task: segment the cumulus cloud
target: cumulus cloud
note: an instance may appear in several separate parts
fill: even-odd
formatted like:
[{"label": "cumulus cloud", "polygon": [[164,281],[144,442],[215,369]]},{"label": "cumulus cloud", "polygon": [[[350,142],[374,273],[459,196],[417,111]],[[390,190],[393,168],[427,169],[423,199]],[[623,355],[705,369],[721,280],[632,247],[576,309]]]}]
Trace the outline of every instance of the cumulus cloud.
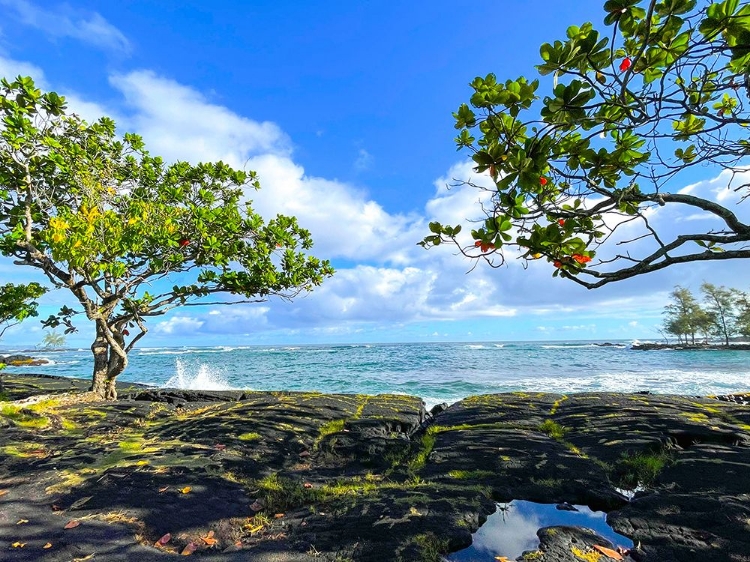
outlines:
[{"label": "cumulus cloud", "polygon": [[192,317],[179,315],[180,316],[174,316],[168,320],[162,321],[158,323],[154,326],[153,331],[158,334],[177,335],[191,335],[202,327],[204,323],[204,321]]},{"label": "cumulus cloud", "polygon": [[128,54],[132,51],[131,43],[121,31],[111,24],[97,12],[91,12],[85,13],[64,4],[56,9],[45,9],[27,0],[0,0],[0,6],[6,7],[6,17],[11,17],[21,24],[38,29],[53,38],[72,38],[102,49]]}]

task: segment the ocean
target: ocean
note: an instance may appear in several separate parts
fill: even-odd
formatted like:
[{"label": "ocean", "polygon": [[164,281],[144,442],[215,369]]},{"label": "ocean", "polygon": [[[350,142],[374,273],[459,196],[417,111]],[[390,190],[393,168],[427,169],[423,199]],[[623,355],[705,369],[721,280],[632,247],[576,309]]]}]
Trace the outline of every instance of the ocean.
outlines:
[{"label": "ocean", "polygon": [[[428,406],[444,402],[452,403],[470,395],[516,391],[535,391],[561,393],[600,391],[628,392],[645,391],[674,394],[703,395],[750,391],[750,351],[680,351],[674,350],[640,351],[630,349],[630,342],[599,342],[568,341],[552,342],[430,343],[272,346],[167,347],[135,349],[131,354],[129,367],[118,380],[142,383],[159,387],[212,390],[229,389],[316,391],[331,393],[397,393],[421,396]],[[85,348],[58,352],[35,352],[31,355],[51,360],[47,366],[9,368],[9,372],[28,372],[84,378],[91,377],[91,351]]]}]

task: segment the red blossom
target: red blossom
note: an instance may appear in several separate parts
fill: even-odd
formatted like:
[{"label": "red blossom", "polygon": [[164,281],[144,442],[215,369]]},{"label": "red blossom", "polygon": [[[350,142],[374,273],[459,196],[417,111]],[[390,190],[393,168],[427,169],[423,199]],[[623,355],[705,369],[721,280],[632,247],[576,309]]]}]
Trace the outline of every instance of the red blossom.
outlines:
[{"label": "red blossom", "polygon": [[547,178],[546,178],[542,176],[542,177],[539,178],[539,181],[541,186],[545,186],[548,182]]},{"label": "red blossom", "polygon": [[562,262],[558,260],[555,260],[553,264],[555,268],[559,268],[558,269],[562,267]]},{"label": "red blossom", "polygon": [[191,241],[186,238],[183,238],[179,240],[179,243],[180,247],[185,247],[189,245]]},{"label": "red blossom", "polygon": [[619,67],[620,71],[623,72],[627,71],[631,66],[632,64],[631,58],[627,57],[622,60],[622,61]]},{"label": "red blossom", "polygon": [[572,257],[575,261],[581,264],[587,263],[591,261],[591,257],[585,255],[579,254],[573,254]]},{"label": "red blossom", "polygon": [[474,243],[475,247],[479,247],[484,243],[480,240],[478,240]]},{"label": "red blossom", "polygon": [[557,223],[558,221],[559,226],[564,226],[565,224],[565,219],[558,219]]}]

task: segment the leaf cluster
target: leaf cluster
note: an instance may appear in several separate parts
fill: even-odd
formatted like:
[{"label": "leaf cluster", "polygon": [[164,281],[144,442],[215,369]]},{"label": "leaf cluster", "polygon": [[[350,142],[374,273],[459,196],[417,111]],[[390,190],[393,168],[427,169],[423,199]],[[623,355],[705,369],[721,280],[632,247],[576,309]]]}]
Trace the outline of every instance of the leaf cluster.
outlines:
[{"label": "leaf cluster", "polygon": [[[519,78],[502,82],[492,73],[471,82],[472,97],[454,113],[457,147],[470,151],[475,171],[491,179],[490,200],[482,208],[487,217],[472,233],[473,246],[455,237],[459,227],[433,222],[421,245],[427,247],[450,241],[458,245],[464,255],[502,266],[508,254],[523,260],[544,259],[555,267],[553,272],[590,288],[688,261],[749,257],[750,227],[717,202],[670,190],[681,174],[701,165],[731,172],[728,186],[747,198],[750,186],[741,176],[750,154],[748,100],[750,93],[750,6],[733,0],[699,4],[696,0],[609,0],[604,3],[606,32],[598,31],[591,22],[567,28],[567,38],[540,46],[541,64],[536,67],[541,79]],[[648,224],[648,210],[669,204],[679,205],[720,219],[721,229],[692,232],[665,239]],[[637,225],[642,233],[621,244],[637,243],[646,250],[638,258],[625,251],[610,258],[595,259],[599,249],[623,224]]]}]

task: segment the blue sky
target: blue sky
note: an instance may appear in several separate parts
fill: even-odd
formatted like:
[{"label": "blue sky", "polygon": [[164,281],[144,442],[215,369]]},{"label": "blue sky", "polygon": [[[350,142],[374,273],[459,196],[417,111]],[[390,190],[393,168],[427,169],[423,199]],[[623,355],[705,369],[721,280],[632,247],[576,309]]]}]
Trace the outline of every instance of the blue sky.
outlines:
[{"label": "blue sky", "polygon": [[[427,252],[414,245],[427,233],[427,222],[437,219],[455,223],[478,216],[477,193],[467,189],[445,189],[452,180],[472,177],[467,155],[455,152],[452,112],[470,96],[468,82],[491,71],[503,79],[532,74],[540,43],[562,38],[568,25],[602,21],[601,2],[517,1],[477,0],[469,6],[441,0],[426,2],[249,2],[181,0],[67,1],[0,0],[0,76],[31,75],[43,88],[67,95],[72,109],[91,121],[104,114],[114,117],[120,130],[142,134],[150,151],[171,160],[223,160],[258,171],[264,189],[251,197],[262,214],[292,213],[314,234],[316,255],[331,259],[339,272],[316,292],[292,303],[274,302],[234,307],[179,309],[150,323],[145,345],[497,340],[656,338],[668,292],[678,283],[697,289],[702,280],[741,288],[749,267],[742,263],[682,266],[593,291],[551,277],[551,266],[536,263],[527,271],[515,263],[495,271],[482,266],[467,274],[471,264],[442,247]],[[690,179],[692,192],[722,195],[723,178],[708,168]],[[3,344],[33,344],[42,339],[39,323],[31,321],[6,333]],[[0,281],[28,281],[36,277],[6,260],[0,262]],[[43,299],[42,317],[72,301],[62,293],[53,293]],[[79,321],[80,332],[69,343],[87,345],[91,331]],[[664,229],[693,218],[662,214]]]}]

